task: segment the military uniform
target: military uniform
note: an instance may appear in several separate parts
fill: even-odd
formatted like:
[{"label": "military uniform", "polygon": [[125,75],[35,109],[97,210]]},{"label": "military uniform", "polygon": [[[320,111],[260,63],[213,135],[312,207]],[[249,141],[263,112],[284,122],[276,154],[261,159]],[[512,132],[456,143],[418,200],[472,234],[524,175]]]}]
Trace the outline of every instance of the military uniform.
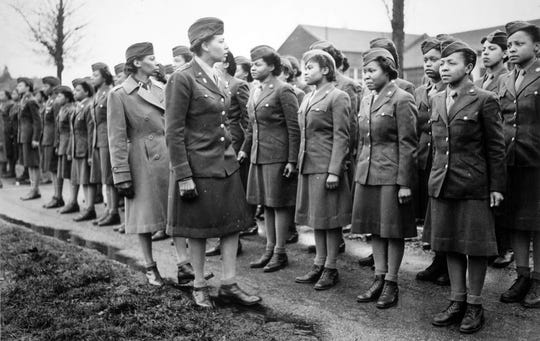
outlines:
[{"label": "military uniform", "polygon": [[71,157],[71,121],[76,112],[77,106],[75,103],[65,103],[60,109],[57,117],[56,128],[56,139],[55,137],[58,160],[57,178],[61,179],[70,179],[72,162]]},{"label": "military uniform", "polygon": [[56,104],[53,96],[51,96],[45,104],[42,113],[43,131],[40,144],[42,153],[41,162],[41,170],[44,172],[57,172],[58,157],[55,151],[55,133],[56,129],[55,125],[60,107]]},{"label": "military uniform", "polygon": [[111,89],[110,85],[106,87],[97,91],[93,99],[93,109],[95,124],[95,129],[93,137],[93,149],[96,154],[96,159],[100,161],[95,167],[99,167],[100,179],[100,183],[106,185],[113,185],[112,166],[111,166],[107,127],[107,102],[108,94]]},{"label": "military uniform", "polygon": [[75,113],[71,119],[71,126],[72,136],[71,143],[72,169],[70,177],[72,184],[79,185],[86,185],[95,184],[95,179],[91,179],[91,167],[87,160],[92,157],[92,146],[94,123],[91,111],[92,109],[92,102],[91,98],[86,98],[78,103]]},{"label": "military uniform", "polygon": [[19,147],[19,151],[20,161],[23,166],[31,168],[38,168],[40,164],[40,155],[39,148],[33,148],[31,144],[32,141],[39,142],[42,130],[42,123],[39,112],[39,106],[33,97],[31,93],[27,93],[21,98],[20,105],[20,109],[18,112],[18,127],[17,140]]}]

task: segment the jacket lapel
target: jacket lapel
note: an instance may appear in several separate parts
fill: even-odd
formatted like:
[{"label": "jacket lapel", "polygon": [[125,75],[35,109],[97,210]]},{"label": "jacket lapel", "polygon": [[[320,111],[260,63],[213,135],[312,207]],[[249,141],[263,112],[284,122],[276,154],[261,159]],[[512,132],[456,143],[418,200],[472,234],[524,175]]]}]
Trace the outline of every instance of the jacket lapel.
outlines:
[{"label": "jacket lapel", "polygon": [[526,71],[525,77],[524,78],[520,85],[519,89],[516,89],[516,93],[518,97],[521,93],[522,93],[525,88],[533,82],[540,77],[540,62],[537,60]]},{"label": "jacket lapel", "polygon": [[162,88],[158,83],[153,82],[150,90],[145,89],[138,84],[133,77],[129,76],[122,85],[125,90],[128,94],[132,93],[134,90],[138,89],[137,94],[143,99],[149,103],[161,109],[161,110],[165,110],[164,104],[163,95],[158,95],[158,94]]},{"label": "jacket lapel", "polygon": [[[273,93],[276,86],[276,82],[277,80],[278,79],[274,78],[267,82],[269,83],[264,85],[262,90],[257,100],[254,104],[255,108],[257,108],[265,98],[269,96]],[[256,88],[254,88],[255,92]]]},{"label": "jacket lapel", "polygon": [[[197,82],[210,91],[211,91],[221,96],[224,96],[223,92],[220,89],[219,85],[215,83],[213,79],[209,79],[209,77],[199,64],[193,58],[192,63],[192,65],[195,76]],[[218,80],[219,82],[219,77]]]},{"label": "jacket lapel", "polygon": [[516,97],[515,82],[515,70],[511,71],[513,72],[508,73],[505,77],[504,81],[504,85],[507,90],[512,96],[514,98]]},{"label": "jacket lapel", "polygon": [[376,111],[386,103],[388,102],[395,92],[397,88],[397,87],[394,82],[390,82],[380,91],[379,95],[376,100],[372,103],[370,112],[372,113]]},{"label": "jacket lapel", "polygon": [[446,105],[446,99],[448,88],[447,89],[434,96],[433,99],[434,104],[433,107],[440,108],[441,108],[439,114],[441,118],[446,125],[448,125],[448,115]]},{"label": "jacket lapel", "polygon": [[[457,114],[467,106],[477,100],[477,93],[472,82],[470,82],[464,86],[462,90],[459,92],[456,100],[449,110],[448,115],[449,121],[452,121]],[[446,97],[445,100],[446,102]]]},{"label": "jacket lapel", "polygon": [[329,84],[314,93],[314,97],[312,97],[308,104],[306,109],[306,113],[308,113],[311,108],[316,104],[324,100],[326,97],[334,87],[332,84]]}]

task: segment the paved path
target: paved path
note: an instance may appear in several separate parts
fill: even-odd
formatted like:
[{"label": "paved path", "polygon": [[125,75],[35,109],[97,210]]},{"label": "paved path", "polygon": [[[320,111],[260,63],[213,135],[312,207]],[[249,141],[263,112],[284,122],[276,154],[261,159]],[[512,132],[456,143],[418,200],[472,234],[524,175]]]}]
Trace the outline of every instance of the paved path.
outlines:
[{"label": "paved path", "polygon": [[[341,256],[338,263],[341,282],[330,291],[316,292],[308,285],[294,284],[294,277],[307,271],[312,263],[312,256],[305,253],[305,244],[313,239],[308,228],[301,228],[301,242],[288,248],[290,267],[275,273],[266,274],[259,270],[249,269],[249,262],[259,257],[263,250],[264,240],[262,236],[247,237],[243,239],[244,252],[238,262],[239,281],[244,288],[263,297],[265,306],[281,314],[298,316],[320,325],[322,340],[454,340],[458,339],[477,340],[540,340],[540,310],[527,310],[516,304],[508,305],[500,303],[498,299],[501,292],[511,285],[514,276],[512,269],[498,270],[489,268],[484,293],[487,323],[482,331],[472,336],[461,336],[457,327],[437,328],[431,326],[430,321],[432,315],[445,307],[449,288],[418,282],[414,279],[415,273],[429,265],[431,254],[420,249],[417,242],[408,243],[400,275],[400,301],[397,307],[382,311],[375,308],[374,304],[357,304],[354,298],[369,286],[372,280],[372,271],[367,268],[360,268],[356,263],[357,257],[370,251],[366,243],[356,240],[347,240],[347,253]],[[73,223],[73,215],[60,215],[54,210],[46,210],[41,206],[52,197],[52,186],[42,187],[42,199],[28,202],[19,201],[19,197],[25,194],[29,188],[14,186],[11,180],[3,180],[4,188],[0,190],[0,215],[20,220],[30,224],[70,230],[72,234],[86,240],[109,245],[121,250],[120,254],[141,262],[141,257],[136,238],[129,235],[120,235],[109,228],[94,227],[91,223]],[[176,264],[173,247],[168,240],[154,243],[155,258],[164,277],[176,278]],[[219,257],[208,258],[208,267],[219,278],[220,268]],[[209,282],[216,287],[219,283],[216,278]],[[97,205],[98,216],[105,205]]]}]

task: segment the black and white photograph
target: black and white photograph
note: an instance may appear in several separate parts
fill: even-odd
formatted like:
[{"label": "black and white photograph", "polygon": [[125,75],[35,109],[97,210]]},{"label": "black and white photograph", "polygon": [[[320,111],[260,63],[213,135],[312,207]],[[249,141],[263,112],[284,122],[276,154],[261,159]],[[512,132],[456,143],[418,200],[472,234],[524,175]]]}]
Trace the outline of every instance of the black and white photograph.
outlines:
[{"label": "black and white photograph", "polygon": [[540,3],[536,0],[275,0],[199,1],[177,0],[0,0],[0,340],[160,340],[185,341],[540,340]]}]

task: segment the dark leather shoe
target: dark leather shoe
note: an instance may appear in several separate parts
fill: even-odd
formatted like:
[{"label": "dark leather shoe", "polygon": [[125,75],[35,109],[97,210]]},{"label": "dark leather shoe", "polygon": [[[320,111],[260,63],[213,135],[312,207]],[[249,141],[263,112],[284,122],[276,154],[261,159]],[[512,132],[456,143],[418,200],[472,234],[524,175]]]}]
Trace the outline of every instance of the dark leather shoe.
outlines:
[{"label": "dark leather shoe", "polygon": [[168,238],[168,236],[165,232],[164,230],[162,230],[155,232],[152,236],[152,241],[159,241],[164,240]]},{"label": "dark leather shoe", "polygon": [[156,265],[152,266],[145,269],[145,275],[147,279],[149,284],[151,285],[160,287],[164,285],[164,282],[158,270]]},{"label": "dark leather shoe", "polygon": [[288,265],[288,258],[286,253],[274,253],[272,257],[265,267],[263,269],[264,272],[274,272],[284,268]]},{"label": "dark leather shoe", "polygon": [[75,222],[79,222],[84,221],[91,220],[96,218],[96,213],[94,209],[85,209],[82,213],[73,219]]},{"label": "dark leather shoe", "polygon": [[91,223],[95,226],[98,226],[100,222],[106,219],[109,215],[109,213],[107,209],[104,214],[96,219],[96,220]]},{"label": "dark leather shoe", "polygon": [[521,305],[527,308],[540,308],[540,280],[533,279],[532,284],[527,294],[523,300]]},{"label": "dark leather shoe", "polygon": [[365,267],[370,267],[374,265],[373,253],[372,255],[371,253],[369,256],[362,258],[358,260],[359,265]]},{"label": "dark leather shoe", "polygon": [[531,286],[531,279],[520,275],[517,279],[509,289],[500,296],[500,301],[504,303],[514,303],[519,302],[523,300],[527,294]]},{"label": "dark leather shoe", "polygon": [[295,231],[291,233],[290,237],[286,240],[286,244],[290,244],[297,243],[299,239],[299,235],[297,231]]},{"label": "dark leather shoe", "polygon": [[377,275],[371,285],[369,289],[364,293],[358,296],[357,297],[357,302],[362,303],[370,302],[375,301],[379,298],[382,292],[384,285],[384,275]]},{"label": "dark leather shoe", "polygon": [[438,285],[443,286],[448,286],[450,285],[450,281],[448,272],[443,272],[445,273],[440,274],[433,282]]},{"label": "dark leather shoe", "polygon": [[467,306],[466,302],[451,301],[447,308],[443,311],[435,315],[432,320],[432,325],[442,327],[460,323],[464,317]]},{"label": "dark leather shoe", "polygon": [[318,281],[322,274],[324,270],[324,266],[320,265],[316,265],[314,264],[309,272],[305,275],[298,277],[296,277],[295,282],[298,283],[315,283]]},{"label": "dark leather shoe", "polygon": [[28,194],[20,198],[23,201],[33,200],[36,199],[41,198],[41,194],[37,191],[30,191]]},{"label": "dark leather shoe", "polygon": [[314,245],[309,245],[307,248],[307,252],[310,253],[316,253],[316,246]]},{"label": "dark leather shoe", "polygon": [[125,234],[125,225],[123,224],[119,226],[118,231],[120,234]]},{"label": "dark leather shoe", "polygon": [[98,226],[106,226],[117,225],[121,223],[121,219],[119,214],[117,213],[111,213],[113,214],[109,214],[106,218],[99,222],[98,221]]},{"label": "dark leather shoe", "polygon": [[484,311],[482,305],[472,304],[468,304],[466,310],[466,311],[460,326],[460,333],[470,334],[474,333],[482,329],[485,321],[484,316]]},{"label": "dark leather shoe", "polygon": [[250,263],[250,268],[262,268],[266,266],[269,262],[271,259],[273,255],[273,250],[267,250],[258,260]]},{"label": "dark leather shoe", "polygon": [[339,276],[338,271],[339,270],[335,269],[324,268],[324,269],[320,278],[317,282],[314,287],[315,290],[325,290],[329,289],[337,284],[339,280]]},{"label": "dark leather shoe", "polygon": [[51,201],[43,206],[43,208],[50,209],[54,208],[58,208],[64,206],[65,204],[62,198],[53,197]]},{"label": "dark leather shoe", "polygon": [[196,305],[202,308],[208,309],[212,309],[214,308],[214,304],[211,298],[210,299],[209,288],[207,287],[203,287],[199,288],[194,288],[192,294],[194,300]]},{"label": "dark leather shoe", "polygon": [[399,296],[399,291],[398,286],[396,282],[390,281],[385,280],[384,285],[382,292],[377,301],[376,307],[380,309],[386,309],[394,306],[397,304]]},{"label": "dark leather shoe", "polygon": [[222,300],[235,303],[246,306],[249,306],[257,304],[262,301],[261,297],[254,295],[250,295],[244,291],[235,283],[228,285],[221,285],[221,286],[218,292],[218,297]]},{"label": "dark leather shoe", "polygon": [[240,234],[241,238],[242,236],[246,236],[257,235],[258,233],[258,227],[256,222],[254,222],[254,226],[253,226],[249,228],[244,231],[241,231]]},{"label": "dark leather shoe", "polygon": [[492,266],[495,268],[504,268],[511,264],[513,262],[514,258],[514,252],[511,250],[507,250],[504,254],[499,256],[493,261]]},{"label": "dark leather shoe", "polygon": [[[177,278],[180,285],[185,285],[189,283],[195,279],[195,274],[192,265],[189,263],[178,266]],[[206,280],[207,280],[215,276],[212,272],[208,272],[204,274],[205,281]]]},{"label": "dark leather shoe", "polygon": [[209,249],[205,252],[205,255],[209,257],[221,255],[220,245],[219,241],[215,246]]},{"label": "dark leather shoe", "polygon": [[434,259],[432,263],[424,270],[421,271],[417,273],[416,278],[417,280],[424,281],[435,282],[439,276],[446,272],[444,267],[442,266],[440,262],[435,259]]},{"label": "dark leather shoe", "polygon": [[80,208],[78,204],[78,203],[74,202],[76,203],[71,203],[63,207],[59,212],[61,214],[66,214],[79,212]]},{"label": "dark leather shoe", "polygon": [[264,220],[264,208],[261,206],[257,206],[257,208],[255,214],[255,218],[259,220]]}]

